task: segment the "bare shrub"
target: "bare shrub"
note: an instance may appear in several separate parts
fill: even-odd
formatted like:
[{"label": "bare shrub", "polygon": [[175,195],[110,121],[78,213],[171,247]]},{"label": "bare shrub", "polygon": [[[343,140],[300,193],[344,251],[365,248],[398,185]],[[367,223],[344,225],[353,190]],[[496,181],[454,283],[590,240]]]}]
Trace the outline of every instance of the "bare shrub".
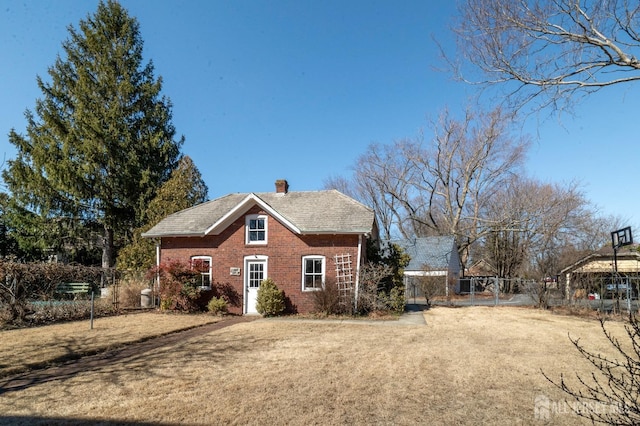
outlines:
[{"label": "bare shrub", "polygon": [[[80,320],[90,318],[91,312],[91,300],[82,300],[80,301],[45,301],[41,303],[31,304],[33,310],[33,314],[29,316],[29,325],[40,325],[55,322]],[[110,301],[106,299],[95,298],[93,310],[94,317],[101,317],[115,315],[119,312]]]},{"label": "bare shrub", "polygon": [[605,320],[601,317],[600,322],[603,333],[618,355],[617,357],[608,357],[598,352],[592,352],[588,350],[580,343],[579,339],[569,338],[577,350],[592,366],[591,374],[586,377],[576,375],[579,384],[572,385],[566,381],[565,376],[561,374],[559,381],[550,378],[543,372],[545,378],[568,395],[569,399],[578,403],[570,405],[577,415],[588,419],[593,423],[600,423],[622,425],[635,425],[640,424],[640,399],[638,395],[640,391],[640,325],[635,315],[629,315],[629,323],[625,328],[629,342],[621,343],[605,326]]},{"label": "bare shrub", "polygon": [[47,263],[34,263],[26,264],[7,261],[0,261],[0,304],[4,309],[4,317],[6,322],[18,325],[23,322],[27,321],[27,316],[34,313],[29,301],[36,300],[48,300],[54,298],[56,287],[62,282],[89,282],[93,288],[97,289],[101,281],[104,270],[100,268]]},{"label": "bare shrub", "polygon": [[328,278],[325,282],[323,287],[312,292],[312,294],[315,312],[324,315],[333,315],[351,313],[351,303],[349,302],[348,304],[341,300],[337,284],[337,282],[333,279]]},{"label": "bare shrub", "polygon": [[357,308],[358,313],[367,313],[378,310],[386,310],[389,308],[385,305],[384,300],[380,300],[381,293],[384,294],[384,280],[393,274],[393,270],[391,266],[379,263],[368,263],[363,266],[360,273],[359,289],[358,293]]},{"label": "bare shrub", "polygon": [[420,289],[422,293],[425,298],[427,305],[430,306],[432,301],[434,297],[441,296],[445,295],[446,291],[446,283],[442,276],[423,276],[419,277],[416,277]]},{"label": "bare shrub", "polygon": [[524,283],[524,287],[525,292],[531,296],[537,305],[541,309],[548,309],[551,292],[549,286],[547,282],[543,280],[531,280]]},{"label": "bare shrub", "polygon": [[[31,301],[26,304],[24,318],[18,323],[11,321],[11,313],[4,304],[0,310],[0,321],[10,328],[17,327],[29,327],[43,325],[58,322],[80,320],[89,318],[91,313],[91,300],[47,300],[45,301]],[[94,317],[101,317],[115,315],[119,312],[109,300],[98,298],[94,300]]]},{"label": "bare shrub", "polygon": [[120,281],[118,288],[118,301],[121,303],[123,307],[141,307],[141,291],[149,288],[149,280],[141,277],[129,277]]}]

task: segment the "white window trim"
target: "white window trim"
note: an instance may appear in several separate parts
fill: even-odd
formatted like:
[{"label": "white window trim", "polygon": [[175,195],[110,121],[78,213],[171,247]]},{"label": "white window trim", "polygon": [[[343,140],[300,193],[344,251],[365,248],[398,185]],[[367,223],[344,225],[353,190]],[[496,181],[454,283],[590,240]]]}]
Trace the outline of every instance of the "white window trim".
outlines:
[{"label": "white window trim", "polygon": [[[321,255],[307,255],[302,257],[301,271],[302,275],[301,280],[301,285],[302,291],[306,292],[317,291],[321,290],[324,286],[326,278],[326,257]],[[316,260],[318,259],[322,261],[322,274],[321,278],[322,282],[322,288],[305,288],[305,279],[306,275],[305,268],[307,260],[312,260]]]},{"label": "white window trim", "polygon": [[[255,214],[253,215],[247,215],[245,219],[245,243],[248,245],[266,245],[268,240],[268,216],[263,214]],[[251,220],[255,220],[257,219],[264,219],[264,227],[265,237],[263,241],[251,241],[249,237],[250,233],[250,229],[249,225]]]},{"label": "white window trim", "polygon": [[202,273],[200,274],[203,275],[208,275],[209,277],[209,286],[202,286],[204,285],[199,286],[201,290],[211,290],[213,281],[212,278],[212,258],[211,256],[199,255],[198,255],[190,257],[192,263],[195,260],[199,260],[208,261],[209,263],[209,268],[208,272]]}]

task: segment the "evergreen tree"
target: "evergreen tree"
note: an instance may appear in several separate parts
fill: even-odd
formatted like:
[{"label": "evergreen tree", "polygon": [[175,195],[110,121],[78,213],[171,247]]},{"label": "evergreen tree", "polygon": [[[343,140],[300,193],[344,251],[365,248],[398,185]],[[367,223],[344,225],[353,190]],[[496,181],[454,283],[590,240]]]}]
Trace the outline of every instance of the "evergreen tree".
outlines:
[{"label": "evergreen tree", "polygon": [[119,251],[117,265],[119,269],[146,271],[154,265],[155,257],[155,246],[152,240],[140,237],[142,233],[147,231],[165,217],[173,213],[190,207],[203,202],[207,199],[208,188],[204,182],[199,171],[189,156],[184,156],[168,181],[164,183],[157,193],[156,197],[149,203],[146,213],[147,223],[142,227],[135,230],[132,242]]},{"label": "evergreen tree", "polygon": [[119,238],[144,223],[145,208],[163,182],[167,180],[179,160],[184,136],[175,141],[170,99],[160,95],[162,80],[154,77],[152,62],[143,65],[142,51],[143,45],[138,24],[116,0],[99,3],[96,13],[80,21],[79,28],[69,27],[70,36],[62,45],[66,58],[59,57],[48,71],[50,82],[37,77],[37,83],[44,96],[36,101],[35,114],[28,110],[25,114],[28,121],[26,137],[11,129],[9,140],[17,148],[17,157],[9,162],[3,177],[12,195],[21,206],[43,218],[65,221],[75,228],[96,223],[101,229],[102,267],[112,267],[114,258],[114,237]]},{"label": "evergreen tree", "polygon": [[200,172],[189,156],[183,156],[180,161],[176,169],[171,173],[171,177],[160,187],[154,199],[150,202],[146,211],[146,218],[149,229],[167,216],[178,211],[188,208],[201,203],[207,200],[208,188],[203,180]]},{"label": "evergreen tree", "polygon": [[[28,223],[31,215],[30,212],[16,212],[12,207],[12,199],[5,193],[0,193],[0,259],[9,259],[32,260],[33,257],[38,258],[43,258],[43,252],[42,247],[38,247],[38,239],[22,235],[16,233],[12,227],[13,219],[16,213],[21,214],[21,219],[24,224]],[[20,248],[25,246],[26,250]]]}]

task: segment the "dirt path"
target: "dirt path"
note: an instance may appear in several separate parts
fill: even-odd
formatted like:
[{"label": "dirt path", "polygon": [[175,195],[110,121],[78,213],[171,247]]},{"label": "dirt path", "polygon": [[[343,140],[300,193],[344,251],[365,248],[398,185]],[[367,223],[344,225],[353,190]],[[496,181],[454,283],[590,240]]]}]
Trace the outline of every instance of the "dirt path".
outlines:
[{"label": "dirt path", "polygon": [[42,383],[69,378],[82,372],[101,368],[115,362],[120,362],[130,358],[161,347],[170,345],[194,337],[206,334],[235,324],[254,320],[254,317],[244,317],[238,316],[228,318],[218,322],[168,334],[147,340],[143,342],[129,344],[123,347],[88,356],[56,366],[35,370],[10,377],[6,377],[0,380],[0,395],[8,392],[20,390]]}]

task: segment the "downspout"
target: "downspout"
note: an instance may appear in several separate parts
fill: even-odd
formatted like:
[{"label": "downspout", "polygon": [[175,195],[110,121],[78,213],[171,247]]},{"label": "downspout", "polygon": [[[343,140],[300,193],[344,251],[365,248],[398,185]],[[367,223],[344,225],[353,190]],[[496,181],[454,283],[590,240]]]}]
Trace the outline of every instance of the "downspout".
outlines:
[{"label": "downspout", "polygon": [[[159,303],[160,283],[160,275],[161,253],[161,239],[158,239],[156,243],[156,282],[157,292],[158,293],[154,292],[154,297],[158,297],[158,301]],[[156,304],[156,300],[153,300],[154,306],[155,308]]]},{"label": "downspout", "polygon": [[359,234],[358,244],[357,261],[356,273],[355,284],[355,292],[354,309],[356,313],[358,309],[359,282],[359,277],[361,264],[362,250],[362,239],[363,235]]}]

